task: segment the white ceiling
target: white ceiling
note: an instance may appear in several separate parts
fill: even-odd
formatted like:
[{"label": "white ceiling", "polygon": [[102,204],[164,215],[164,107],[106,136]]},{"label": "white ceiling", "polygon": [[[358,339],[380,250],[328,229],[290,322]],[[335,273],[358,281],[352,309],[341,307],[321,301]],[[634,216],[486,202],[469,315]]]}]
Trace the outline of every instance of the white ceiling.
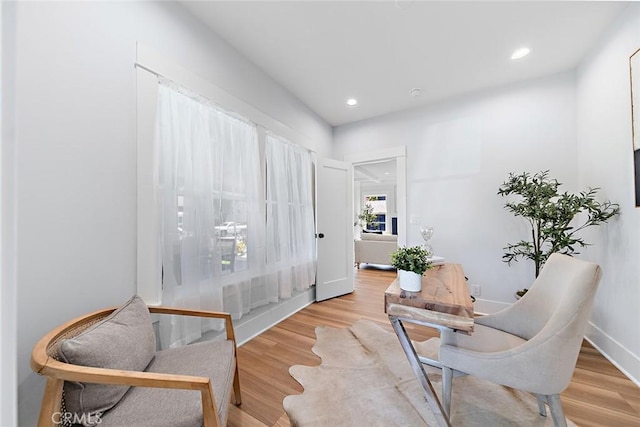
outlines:
[{"label": "white ceiling", "polygon": [[[294,1],[278,2],[215,1],[181,2],[184,6],[233,46],[301,100],[333,127],[394,112],[426,105],[435,101],[572,69],[587,55],[589,50],[627,4],[623,2],[424,2],[408,0],[382,1]],[[509,57],[515,49],[525,45],[531,48],[531,55],[513,62]],[[346,107],[345,100],[354,96],[361,102],[355,107]],[[409,92],[414,86],[424,89],[419,97],[410,97]]]},{"label": "white ceiling", "polygon": [[365,164],[359,164],[354,166],[354,180],[361,183],[363,185],[376,185],[395,184],[396,180],[396,159],[388,160],[373,162]]}]

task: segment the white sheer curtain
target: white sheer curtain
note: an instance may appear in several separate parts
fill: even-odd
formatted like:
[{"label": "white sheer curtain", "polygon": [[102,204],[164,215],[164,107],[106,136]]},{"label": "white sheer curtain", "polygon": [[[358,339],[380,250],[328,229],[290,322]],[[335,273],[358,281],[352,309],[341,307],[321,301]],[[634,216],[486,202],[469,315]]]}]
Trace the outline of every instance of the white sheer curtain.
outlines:
[{"label": "white sheer curtain", "polygon": [[312,161],[310,152],[268,132],[266,138],[265,151],[267,174],[267,266],[269,282],[278,284],[278,294],[280,298],[289,298],[296,291],[307,289],[315,282],[315,232],[313,206]]},{"label": "white sheer curtain", "polygon": [[[240,295],[253,275],[262,275],[264,269],[259,261],[264,245],[264,217],[260,212],[262,204],[259,197],[260,169],[257,133],[255,126],[215,107],[209,102],[163,79],[159,85],[156,125],[156,144],[158,156],[157,198],[160,203],[163,281],[162,304],[198,309],[221,310],[231,311],[224,304],[224,294]],[[201,336],[201,331],[213,328],[216,324],[195,318],[172,317],[160,322],[162,346],[166,346],[193,341]],[[254,263],[257,270],[250,271]],[[232,308],[235,302],[229,297]]]},{"label": "white sheer curtain", "polygon": [[[309,152],[268,132],[265,141],[266,178],[262,170],[257,130],[255,125],[162,78],[159,82],[156,122],[157,182],[156,194],[161,216],[162,300],[163,305],[230,312],[236,319],[255,308],[291,297],[297,291],[307,289],[315,282],[315,237],[312,195],[312,160]],[[220,327],[220,323],[193,318],[172,316],[160,318],[161,346],[166,347],[191,342],[201,337],[202,332]]]}]

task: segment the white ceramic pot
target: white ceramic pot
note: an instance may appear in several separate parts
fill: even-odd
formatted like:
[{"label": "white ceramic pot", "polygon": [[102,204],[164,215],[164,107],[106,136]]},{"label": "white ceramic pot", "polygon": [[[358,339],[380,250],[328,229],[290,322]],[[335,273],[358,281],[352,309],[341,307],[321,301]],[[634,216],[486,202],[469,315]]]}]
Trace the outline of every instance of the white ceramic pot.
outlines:
[{"label": "white ceramic pot", "polygon": [[401,289],[412,292],[421,292],[421,282],[422,276],[416,273],[409,271],[402,270],[398,270],[399,284]]}]

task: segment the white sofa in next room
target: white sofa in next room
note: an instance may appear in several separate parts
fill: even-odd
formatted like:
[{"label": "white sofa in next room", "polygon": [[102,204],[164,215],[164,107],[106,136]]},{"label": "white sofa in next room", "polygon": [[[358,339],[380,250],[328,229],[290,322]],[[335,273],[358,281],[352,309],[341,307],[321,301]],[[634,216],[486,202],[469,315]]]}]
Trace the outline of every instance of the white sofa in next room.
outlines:
[{"label": "white sofa in next room", "polygon": [[391,253],[397,249],[397,235],[393,235],[368,233],[362,233],[361,238],[355,240],[355,262],[359,268],[361,263],[379,264],[386,265],[391,265]]}]

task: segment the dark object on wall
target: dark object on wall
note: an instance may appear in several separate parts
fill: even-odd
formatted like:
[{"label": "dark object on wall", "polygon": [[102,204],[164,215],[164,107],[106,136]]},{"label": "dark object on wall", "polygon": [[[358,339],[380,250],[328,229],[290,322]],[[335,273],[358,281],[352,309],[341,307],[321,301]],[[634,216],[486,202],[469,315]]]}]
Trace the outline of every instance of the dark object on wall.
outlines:
[{"label": "dark object on wall", "polygon": [[397,217],[392,217],[392,235],[397,235]]},{"label": "dark object on wall", "polygon": [[635,197],[636,207],[640,207],[640,149],[636,149],[634,152],[635,175]]},{"label": "dark object on wall", "polygon": [[640,207],[640,162],[639,158],[640,144],[640,48],[631,55],[629,60],[630,72],[631,100],[632,132],[632,138],[634,154],[635,174],[635,197],[636,207]]}]

